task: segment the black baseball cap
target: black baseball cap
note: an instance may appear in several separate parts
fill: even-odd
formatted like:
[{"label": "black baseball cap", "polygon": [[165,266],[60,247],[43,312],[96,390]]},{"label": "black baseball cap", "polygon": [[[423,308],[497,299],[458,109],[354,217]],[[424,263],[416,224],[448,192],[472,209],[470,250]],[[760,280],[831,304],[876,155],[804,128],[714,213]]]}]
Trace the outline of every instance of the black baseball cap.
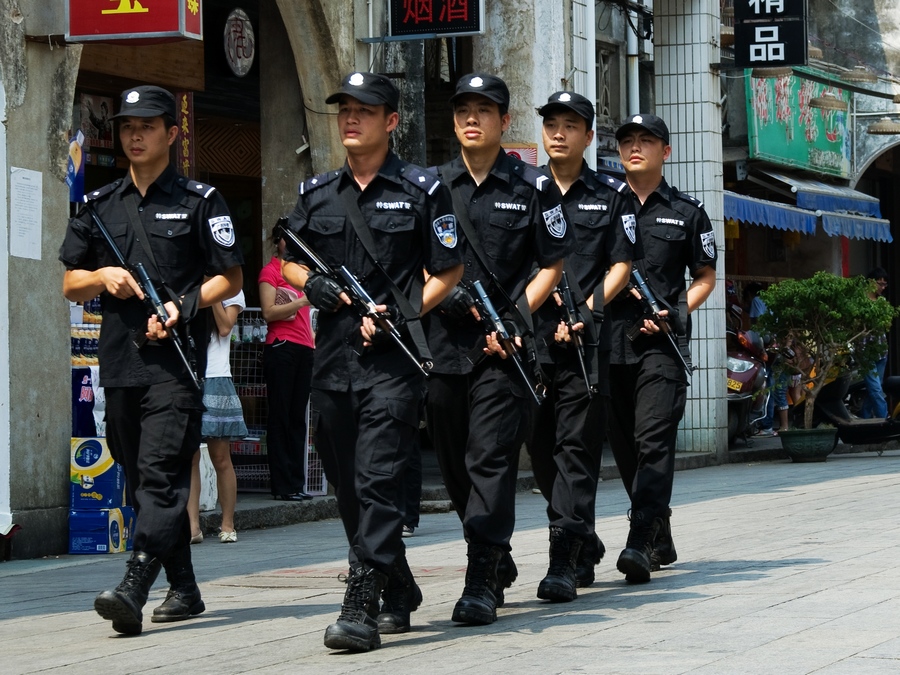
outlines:
[{"label": "black baseball cap", "polygon": [[586,120],[589,131],[593,125],[594,115],[594,107],[590,101],[582,95],[569,91],[559,91],[550,96],[547,103],[536,111],[542,117],[552,113],[554,109],[565,108],[571,110]]},{"label": "black baseball cap", "polygon": [[509,109],[510,99],[509,90],[505,82],[498,77],[484,73],[471,73],[459,79],[456,85],[456,91],[449,101],[452,103],[461,96],[468,94],[476,94],[481,95],[498,104],[504,110]]},{"label": "black baseball cap", "polygon": [[627,130],[632,127],[638,127],[643,128],[662,140],[665,145],[669,145],[669,131],[665,122],[660,118],[651,114],[638,114],[630,116],[617,130],[615,136],[617,140],[620,140]]},{"label": "black baseball cap", "polygon": [[399,92],[390,79],[383,75],[369,72],[355,72],[348,75],[343,79],[339,90],[328,97],[325,102],[331,104],[338,103],[343,95],[350,96],[368,105],[385,105],[393,111],[397,111],[399,104]]},{"label": "black baseball cap", "polygon": [[123,91],[121,97],[121,106],[119,111],[113,118],[129,116],[138,117],[153,117],[167,115],[174,119],[176,115],[176,109],[175,98],[171,92],[156,86],[139,86]]}]

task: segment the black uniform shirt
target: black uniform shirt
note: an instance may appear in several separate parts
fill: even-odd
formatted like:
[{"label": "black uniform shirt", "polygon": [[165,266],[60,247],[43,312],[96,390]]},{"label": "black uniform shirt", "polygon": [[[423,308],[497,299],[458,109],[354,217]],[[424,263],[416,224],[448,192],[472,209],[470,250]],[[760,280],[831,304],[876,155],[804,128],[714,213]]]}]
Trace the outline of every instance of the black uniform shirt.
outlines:
[{"label": "black uniform shirt", "polygon": [[[573,251],[575,243],[559,191],[552,178],[542,171],[508,155],[501,150],[489,174],[479,186],[469,174],[461,156],[437,169],[441,177],[468,207],[467,213],[494,274],[506,292],[514,301],[523,294],[533,267],[547,268]],[[471,371],[470,351],[485,340],[482,328],[470,315],[457,322],[436,310],[428,317],[429,342],[434,358],[434,372],[449,374],[463,374]],[[464,282],[481,281],[499,314],[509,310],[502,295],[493,288],[489,274],[468,242],[464,240],[462,249],[465,261]]]},{"label": "black uniform shirt", "polygon": [[[170,164],[149,188],[142,199],[129,175],[86,196],[129,263],[142,263],[164,302],[170,299],[161,282],[179,296],[196,295],[205,276],[215,276],[244,263],[225,200],[211,186],[179,176]],[[104,387],[143,386],[173,379],[184,380],[189,377],[170,340],[150,341],[145,340],[148,313],[144,303],[135,297],[119,299],[104,292],[102,296],[103,318],[99,344],[100,380]],[[92,271],[119,264],[87,212],[83,210],[71,220],[58,256],[68,270],[81,269]],[[185,315],[196,345],[197,369],[201,376],[205,372],[206,346],[209,337],[208,312],[204,311],[191,318],[187,309]],[[125,205],[125,198],[134,200],[158,268],[148,258],[130,222]]]},{"label": "black uniform shirt", "polygon": [[[712,225],[700,201],[669,186],[664,178],[655,191],[650,194],[643,205],[633,193],[628,194],[637,212],[638,231],[644,257],[634,265],[639,269],[653,293],[674,308],[678,307],[680,297],[686,290],[685,272],[693,276],[702,268],[707,266],[715,268],[717,253]],[[668,340],[663,334],[651,336],[642,334],[632,343],[625,334],[641,318],[643,311],[640,303],[629,294],[624,292],[608,307],[613,321],[613,345],[611,362],[617,364],[636,363],[644,353],[673,350]]]},{"label": "black uniform shirt", "polygon": [[[351,190],[375,243],[380,264],[406,297],[411,297],[414,285],[424,285],[423,268],[433,274],[461,264],[460,237],[447,190],[434,175],[402,160],[391,151],[375,177],[362,192],[347,166],[315,177],[301,184],[299,198],[290,219],[290,226],[333,270],[345,265],[378,304],[395,305],[388,281],[376,267],[355,233],[344,206],[342,196],[344,190]],[[361,320],[356,309],[345,307],[334,313],[319,312],[313,379],[313,386],[331,391],[347,391],[352,381],[355,387],[367,387],[401,374],[415,372],[416,366],[401,352],[392,346],[362,349],[360,335]],[[284,259],[307,265],[306,261],[288,248]]]},{"label": "black uniform shirt", "polygon": [[[585,299],[594,294],[594,309],[602,310],[603,300],[602,281],[611,265],[637,259],[636,232],[636,218],[631,200],[626,197],[628,189],[626,184],[614,178],[594,171],[584,161],[581,173],[562,197],[564,205],[573,225],[577,246],[574,253],[565,260],[567,276],[577,302],[579,294]],[[555,345],[555,333],[562,314],[552,295],[539,309],[535,316],[535,329],[539,356],[544,363],[556,361],[563,356],[563,350],[548,349],[548,345]],[[611,345],[611,329],[608,321],[602,321],[600,328],[599,345],[607,352]],[[595,314],[599,320],[601,311]],[[591,335],[590,341],[598,339]]]}]

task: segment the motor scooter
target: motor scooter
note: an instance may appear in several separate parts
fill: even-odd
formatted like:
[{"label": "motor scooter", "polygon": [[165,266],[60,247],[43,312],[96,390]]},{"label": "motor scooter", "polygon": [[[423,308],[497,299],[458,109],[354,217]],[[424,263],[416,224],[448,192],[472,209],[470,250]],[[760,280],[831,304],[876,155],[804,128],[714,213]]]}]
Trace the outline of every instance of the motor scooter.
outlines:
[{"label": "motor scooter", "polygon": [[[867,395],[867,391],[864,380],[853,381],[848,387],[843,401],[852,419],[837,424],[839,439],[846,444],[857,445],[881,444],[890,441],[900,440],[900,376],[889,376],[883,379],[882,388],[889,398],[897,402],[887,419],[859,419]],[[878,454],[882,455],[883,449],[877,449]]]},{"label": "motor scooter", "polygon": [[727,381],[728,437],[729,445],[740,435],[746,439],[751,433],[755,424],[765,417],[770,393],[766,386],[766,363],[767,357],[763,341],[759,334],[753,330],[743,331],[729,328],[726,332],[727,346],[727,363],[726,367]]}]

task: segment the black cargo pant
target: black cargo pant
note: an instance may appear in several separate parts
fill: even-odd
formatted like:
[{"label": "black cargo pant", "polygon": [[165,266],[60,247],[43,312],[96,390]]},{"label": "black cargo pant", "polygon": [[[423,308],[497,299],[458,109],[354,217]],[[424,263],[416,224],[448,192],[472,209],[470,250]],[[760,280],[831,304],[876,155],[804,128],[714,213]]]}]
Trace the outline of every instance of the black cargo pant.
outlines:
[{"label": "black cargo pant", "polygon": [[316,412],[316,438],[327,480],[334,486],[340,515],[350,545],[349,560],[351,564],[361,562],[387,573],[396,558],[406,553],[402,538],[403,512],[400,501],[400,481],[404,475],[418,431],[424,384],[420,373],[394,377],[371,387],[339,392],[313,388],[312,402]]},{"label": "black cargo pant", "polygon": [[550,526],[560,527],[583,539],[593,536],[595,528],[595,503],[606,423],[607,397],[598,394],[590,398],[579,366],[575,360],[563,364],[543,366],[548,383],[548,397],[537,410],[528,447],[535,479],[548,504],[547,511]]},{"label": "black cargo pant", "polygon": [[185,508],[189,497],[192,460],[201,443],[202,394],[190,384],[172,380],[144,387],[110,387],[105,389],[106,401],[107,442],[114,459],[123,465],[136,516],[132,550],[147,553],[165,562],[174,551],[186,549],[189,557],[190,527]]},{"label": "black cargo pant", "polygon": [[484,358],[468,375],[433,374],[429,377],[426,416],[429,432],[450,499],[463,525],[466,542],[499,547],[508,551],[515,522],[515,497],[519,451],[528,433],[532,401],[523,384],[517,380],[511,363],[496,356]]},{"label": "black cargo pant", "polygon": [[610,365],[611,386],[614,393],[610,400],[608,438],[625,488],[631,499],[632,513],[640,512],[649,518],[667,515],[672,493],[677,428],[683,415],[686,402],[686,375],[676,356],[665,353],[650,353],[643,356],[638,364]]}]

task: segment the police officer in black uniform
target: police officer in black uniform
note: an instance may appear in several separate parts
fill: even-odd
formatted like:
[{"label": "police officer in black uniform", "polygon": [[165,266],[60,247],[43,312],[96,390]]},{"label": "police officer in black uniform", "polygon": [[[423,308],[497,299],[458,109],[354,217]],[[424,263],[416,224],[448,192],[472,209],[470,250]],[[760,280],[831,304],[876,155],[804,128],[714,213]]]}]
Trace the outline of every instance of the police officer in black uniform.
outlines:
[{"label": "police officer in black uniform", "polygon": [[[662,306],[660,322],[647,315],[647,305],[638,300],[636,288],[620,295],[608,308],[613,328],[613,345],[610,374],[618,392],[611,400],[608,437],[621,476],[631,500],[630,529],[626,546],[616,564],[629,582],[649,581],[651,570],[676,561],[669,520],[674,468],[676,433],[686,405],[687,374],[679,352],[689,359],[690,321],[688,315],[705,301],[714,288],[717,251],[712,226],[700,202],[668,185],[662,174],[663,164],[671,154],[668,129],[664,121],[653,114],[631,116],[615,133],[637,219],[644,257],[634,265]],[[693,280],[685,290],[686,271]],[[675,340],[669,340],[663,331],[671,332]]]},{"label": "police officer in black uniform", "polygon": [[[380,646],[380,634],[409,631],[410,614],[423,599],[407,564],[401,532],[403,523],[399,484],[418,432],[420,407],[424,391],[424,377],[418,366],[349,304],[350,298],[332,278],[310,269],[309,262],[288,246],[283,267],[285,279],[303,292],[319,310],[312,402],[318,413],[317,432],[329,481],[335,486],[340,513],[350,544],[350,574],[340,618],[326,630],[324,641],[328,648],[363,651]],[[289,224],[332,269],[344,265],[351,270],[383,311],[390,311],[397,325],[407,323],[407,346],[423,361],[427,356],[423,332],[416,319],[440,302],[462,277],[460,241],[447,189],[433,175],[400,159],[389,150],[390,133],[397,125],[399,92],[383,75],[357,72],[345,77],[339,90],[325,101],[339,104],[337,123],[348,160],[342,168],[304,181]],[[413,304],[417,316],[406,315],[391,285]],[[419,335],[421,343],[408,339]]]},{"label": "police officer in black uniform", "polygon": [[86,208],[70,221],[59,256],[66,268],[62,290],[69,300],[86,301],[101,293],[104,319],[99,346],[100,380],[106,395],[107,442],[114,459],[123,465],[137,516],[133,539],[133,549],[123,581],[113,590],[102,592],[95,600],[95,610],[121,634],[139,634],[142,629],[142,608],[162,564],[171,588],[164,603],[153,611],[153,622],[178,621],[200,613],[205,609],[193,572],[190,551],[190,528],[186,512],[192,459],[201,439],[201,392],[173,345],[172,333],[179,334],[195,373],[204,373],[208,338],[208,306],[237,294],[242,284],[242,255],[225,201],[213,187],[178,175],[169,162],[169,150],[177,135],[174,95],[158,87],[140,86],[123,92],[121,110],[116,116],[122,148],[131,163],[126,177],[85,196],[85,203],[98,215],[130,265],[142,264],[163,300],[170,318],[164,325],[155,314],[150,319],[137,280],[118,263]]},{"label": "police officer in black uniform", "polygon": [[[562,91],[552,94],[538,112],[543,118],[543,143],[550,160],[548,168],[561,192],[578,244],[575,252],[565,260],[566,276],[576,314],[577,336],[570,335],[566,321],[561,322],[564,294],[562,290],[546,301],[535,315],[537,346],[548,387],[548,397],[536,415],[534,430],[528,446],[537,483],[548,502],[550,530],[550,562],[548,571],[538,588],[537,597],[553,601],[571,601],[577,597],[576,587],[590,586],[594,579],[594,567],[606,550],[595,532],[595,501],[606,422],[609,388],[610,323],[604,320],[604,306],[622,290],[628,282],[635,253],[636,223],[630,202],[621,196],[627,184],[592,170],[582,156],[593,140],[594,107],[588,99],[574,92]],[[576,349],[584,353],[581,362]]]},{"label": "police officer in black uniform", "polygon": [[[508,86],[498,77],[477,72],[460,78],[452,98],[455,132],[462,147],[461,156],[437,169],[442,180],[450,186],[461,228],[471,229],[477,244],[465,239],[463,250],[465,265],[464,285],[458,286],[429,318],[429,341],[435,356],[434,374],[429,380],[426,419],[448,492],[461,521],[468,546],[468,565],[464,592],[453,610],[452,621],[483,625],[496,621],[496,607],[502,604],[504,590],[518,574],[508,551],[515,520],[514,505],[518,454],[529,428],[533,396],[493,334],[486,337],[465,284],[481,281],[498,311],[521,336],[533,313],[546,299],[560,278],[564,256],[572,250],[574,243],[556,185],[546,173],[508,156],[501,148],[501,135],[510,125]],[[533,267],[537,273],[529,280]]]}]

